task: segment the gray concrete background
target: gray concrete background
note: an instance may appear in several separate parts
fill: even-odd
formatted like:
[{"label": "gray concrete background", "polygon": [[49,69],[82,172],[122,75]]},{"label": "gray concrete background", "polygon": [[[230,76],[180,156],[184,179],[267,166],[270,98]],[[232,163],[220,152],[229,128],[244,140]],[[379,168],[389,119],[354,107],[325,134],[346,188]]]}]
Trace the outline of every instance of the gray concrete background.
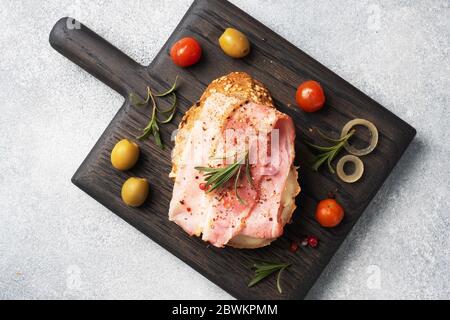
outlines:
[{"label": "gray concrete background", "polygon": [[[22,1],[0,0],[0,298],[41,299],[157,298],[228,299],[229,295],[113,214],[71,184],[70,178],[122,103],[121,97],[58,54],[48,45],[48,33],[60,17],[69,15],[79,19],[142,64],[150,63],[192,1]],[[449,118],[450,88],[450,4],[449,0],[421,1],[346,1],[233,0],[237,5],[261,21],[414,126],[418,132],[417,137],[310,293],[309,299],[450,298],[449,217],[450,151]]]}]

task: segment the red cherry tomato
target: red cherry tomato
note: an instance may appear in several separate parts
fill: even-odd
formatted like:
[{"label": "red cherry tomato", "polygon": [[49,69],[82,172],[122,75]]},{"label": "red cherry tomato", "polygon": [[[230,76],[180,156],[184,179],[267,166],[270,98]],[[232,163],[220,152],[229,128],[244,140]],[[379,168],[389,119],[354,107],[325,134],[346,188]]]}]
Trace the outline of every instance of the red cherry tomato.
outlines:
[{"label": "red cherry tomato", "polygon": [[325,102],[325,97],[324,92],[321,86],[317,81],[310,80],[302,83],[298,88],[296,94],[296,101],[299,107],[306,112],[314,112],[320,110],[323,106]]},{"label": "red cherry tomato", "polygon": [[344,216],[344,210],[335,199],[326,199],[319,202],[317,206],[315,216],[320,225],[324,227],[334,227],[338,225],[342,220]]},{"label": "red cherry tomato", "polygon": [[187,67],[197,63],[200,59],[202,54],[202,50],[200,45],[194,38],[190,37],[186,37],[176,42],[172,47],[170,51],[170,55],[172,59],[175,64],[181,67]]}]

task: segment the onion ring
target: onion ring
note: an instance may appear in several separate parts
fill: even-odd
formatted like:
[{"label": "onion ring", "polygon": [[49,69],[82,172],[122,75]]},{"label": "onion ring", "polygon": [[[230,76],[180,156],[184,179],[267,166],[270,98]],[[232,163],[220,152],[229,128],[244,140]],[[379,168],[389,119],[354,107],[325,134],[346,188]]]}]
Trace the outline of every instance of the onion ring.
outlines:
[{"label": "onion ring", "polygon": [[347,135],[352,128],[357,125],[361,125],[365,127],[370,131],[371,135],[371,140],[369,146],[363,149],[357,149],[350,145],[347,141],[344,145],[344,148],[351,154],[357,156],[361,156],[366,155],[370,153],[374,150],[377,145],[378,141],[378,131],[374,124],[367,120],[363,119],[355,119],[348,122],[343,128],[341,134],[341,138]]},{"label": "onion ring", "polygon": [[[362,177],[364,170],[364,165],[360,158],[357,157],[353,155],[344,155],[338,162],[336,166],[336,169],[338,177],[342,180],[347,183],[352,183],[357,181]],[[347,162],[351,162],[355,164],[355,169],[353,173],[349,175],[344,171],[344,167]]]}]

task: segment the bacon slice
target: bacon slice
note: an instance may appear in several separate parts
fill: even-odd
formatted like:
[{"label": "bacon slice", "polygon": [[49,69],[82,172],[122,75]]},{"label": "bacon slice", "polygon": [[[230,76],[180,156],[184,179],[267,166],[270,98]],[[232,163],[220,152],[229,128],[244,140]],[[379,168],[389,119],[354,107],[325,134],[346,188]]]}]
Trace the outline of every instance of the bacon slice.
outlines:
[{"label": "bacon slice", "polygon": [[[240,248],[254,248],[266,245],[281,235],[285,224],[289,221],[296,207],[294,199],[300,191],[296,170],[293,166],[295,131],[292,119],[274,108],[270,95],[263,85],[244,73],[235,72],[213,81],[202,96],[199,102],[188,111],[180,124],[172,157],[173,164],[170,176],[175,179],[173,194],[169,210],[169,219],[175,222],[190,235],[202,236],[202,239],[218,247],[228,245]],[[234,189],[234,178],[223,188],[208,193],[198,187],[204,180],[203,174],[194,168],[198,166],[222,167],[237,160],[247,147],[250,153],[252,184],[243,171],[237,183],[239,196],[243,201],[239,200]]]}]

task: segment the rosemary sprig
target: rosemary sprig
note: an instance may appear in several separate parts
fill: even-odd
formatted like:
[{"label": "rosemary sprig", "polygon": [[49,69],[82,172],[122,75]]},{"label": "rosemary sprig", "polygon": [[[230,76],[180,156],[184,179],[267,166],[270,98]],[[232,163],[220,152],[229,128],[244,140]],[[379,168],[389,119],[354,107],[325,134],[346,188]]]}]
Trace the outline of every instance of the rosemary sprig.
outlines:
[{"label": "rosemary sprig", "polygon": [[251,287],[258,283],[273,273],[278,272],[277,276],[276,281],[277,288],[280,294],[282,293],[282,289],[280,284],[280,280],[282,272],[287,268],[291,266],[291,263],[283,263],[263,262],[258,263],[253,263],[253,267],[255,271],[254,277],[249,281],[248,287]]},{"label": "rosemary sprig", "polygon": [[[139,107],[147,106],[151,101],[152,107],[152,114],[150,120],[148,124],[143,130],[143,134],[136,139],[142,140],[147,138],[151,135],[153,135],[156,143],[160,148],[164,149],[164,145],[161,139],[160,132],[158,124],[164,124],[169,123],[173,119],[176,109],[177,97],[175,92],[177,85],[178,77],[177,75],[174,83],[170,89],[163,93],[153,94],[150,88],[151,87],[147,87],[147,96],[145,100],[141,100],[136,94],[132,93],[129,96],[132,105]],[[171,94],[173,98],[172,106],[167,109],[159,109],[155,101],[155,97],[164,97]],[[163,119],[158,117],[158,113],[162,114],[167,117]]]},{"label": "rosemary sprig", "polygon": [[242,169],[245,167],[245,173],[248,181],[252,187],[253,185],[253,179],[251,175],[250,169],[249,156],[249,152],[247,151],[244,156],[239,160],[227,166],[218,168],[204,167],[195,167],[195,169],[201,172],[206,173],[204,175],[206,183],[206,187],[207,193],[211,192],[217,189],[223,189],[228,181],[234,178],[234,191],[236,196],[240,203],[245,204],[245,200],[240,197],[238,190],[238,185]]},{"label": "rosemary sprig", "polygon": [[147,87],[147,96],[145,100],[141,100],[138,95],[134,94],[135,93],[130,93],[129,97],[130,97],[131,104],[134,106],[141,107],[147,106],[150,100],[150,89],[151,88]]},{"label": "rosemary sprig", "polygon": [[318,129],[317,128],[317,132],[325,139],[336,144],[328,147],[315,145],[316,144],[307,143],[308,145],[317,150],[321,152],[314,158],[314,162],[312,166],[313,170],[317,171],[320,166],[326,162],[327,162],[328,168],[331,173],[335,172],[331,164],[332,160],[337,156],[348,140],[355,132],[355,130],[351,130],[347,135],[338,139],[334,139],[329,137]]}]

